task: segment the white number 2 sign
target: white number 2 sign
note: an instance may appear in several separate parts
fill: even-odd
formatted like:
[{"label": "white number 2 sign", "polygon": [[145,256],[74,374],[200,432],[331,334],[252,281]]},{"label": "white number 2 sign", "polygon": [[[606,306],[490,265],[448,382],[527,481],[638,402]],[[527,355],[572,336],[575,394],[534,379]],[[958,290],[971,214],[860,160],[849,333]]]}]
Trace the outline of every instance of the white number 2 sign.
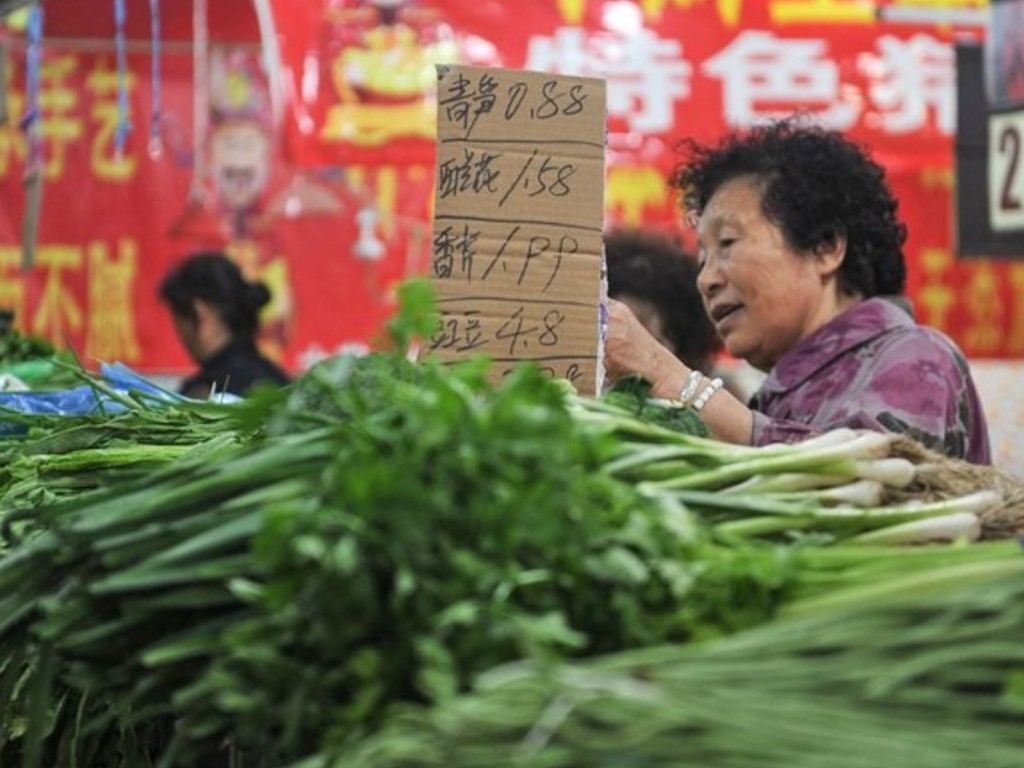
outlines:
[{"label": "white number 2 sign", "polygon": [[989,146],[988,169],[990,225],[993,231],[1000,232],[1024,231],[1024,109],[1015,112],[989,115]]}]

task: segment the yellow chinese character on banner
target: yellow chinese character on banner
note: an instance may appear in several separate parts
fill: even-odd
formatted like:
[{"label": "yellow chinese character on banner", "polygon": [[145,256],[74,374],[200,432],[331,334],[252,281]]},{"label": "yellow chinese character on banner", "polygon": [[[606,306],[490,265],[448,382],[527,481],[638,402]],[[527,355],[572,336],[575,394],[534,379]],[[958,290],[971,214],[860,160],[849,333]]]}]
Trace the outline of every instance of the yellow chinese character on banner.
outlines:
[{"label": "yellow chinese character on banner", "polygon": [[610,211],[619,215],[624,223],[633,226],[642,224],[644,212],[648,207],[662,207],[668,203],[669,189],[665,178],[655,167],[647,166],[638,168],[612,168],[608,174],[607,191],[607,204]]},{"label": "yellow chinese character on banner", "polygon": [[1015,264],[1008,268],[1009,284],[1011,288],[1013,299],[1011,303],[1012,311],[1009,330],[1006,341],[1005,354],[1013,356],[1018,356],[1024,353],[1024,264]]},{"label": "yellow chinese character on banner", "polygon": [[920,263],[924,273],[923,282],[916,295],[917,303],[922,311],[922,322],[943,331],[949,332],[949,312],[953,306],[955,295],[947,281],[953,262],[950,252],[944,249],[928,248],[921,252]]},{"label": "yellow chinese character on banner", "polygon": [[87,358],[106,361],[121,360],[132,363],[140,358],[140,351],[135,329],[135,315],[133,299],[133,288],[137,273],[138,247],[133,240],[121,240],[118,245],[118,258],[112,258],[105,243],[93,242],[88,246],[89,314],[85,345]]},{"label": "yellow chinese character on banner", "polygon": [[261,332],[261,350],[274,360],[282,359],[285,347],[290,337],[293,320],[293,292],[289,267],[286,259],[274,251],[272,244],[266,241],[244,240],[234,240],[227,246],[227,254],[239,267],[247,280],[263,282],[271,293],[271,299],[260,311]]},{"label": "yellow chinese character on banner", "polygon": [[44,177],[48,179],[59,179],[64,173],[68,145],[81,137],[83,130],[82,119],[75,113],[79,103],[79,94],[67,81],[77,68],[78,62],[74,55],[64,55],[44,61],[40,73],[41,86],[39,95],[40,133],[44,141]]},{"label": "yellow chinese character on banner", "polygon": [[571,24],[579,24],[582,20],[587,4],[587,0],[557,0],[557,5],[560,13],[564,21]]},{"label": "yellow chinese character on banner", "polygon": [[999,291],[998,277],[994,268],[990,263],[977,263],[971,270],[964,293],[964,298],[970,317],[970,324],[965,333],[964,340],[969,354],[985,356],[996,354],[999,350],[1003,327],[1004,311],[1003,301]]},{"label": "yellow chinese character on banner", "polygon": [[951,168],[943,168],[931,166],[924,166],[919,175],[919,181],[921,188],[927,191],[936,190],[941,190],[948,191],[954,189],[955,175],[955,171]]},{"label": "yellow chinese character on banner", "polygon": [[[119,76],[117,71],[110,66],[106,58],[100,57],[87,78],[86,87],[93,96],[94,104],[92,111],[92,118],[98,126],[94,136],[90,154],[91,167],[95,177],[109,181],[128,181],[135,175],[137,165],[136,158],[126,153],[119,157],[115,151],[114,141],[119,120],[118,99]],[[130,93],[135,86],[135,75],[129,71],[126,75],[126,87]]]},{"label": "yellow chinese character on banner", "polygon": [[[709,0],[638,0],[643,12],[644,17],[648,20],[659,20],[665,8],[670,5],[687,10],[696,5],[705,3]],[[582,23],[587,8],[588,0],[556,0],[557,7],[563,21],[568,24],[575,25]],[[721,21],[729,26],[734,26],[738,24],[744,0],[714,0],[718,15]]]},{"label": "yellow chinese character on banner", "polygon": [[57,344],[63,345],[65,331],[77,332],[81,329],[83,321],[83,312],[74,294],[63,281],[64,273],[69,270],[81,270],[83,260],[81,251],[73,246],[57,245],[41,246],[36,255],[36,268],[44,271],[46,275],[41,297],[32,320],[32,332],[47,338]]},{"label": "yellow chinese character on banner", "polygon": [[[677,8],[688,10],[697,4],[705,2],[705,0],[638,0],[641,6],[645,17],[649,20],[659,20],[666,6],[672,5]],[[732,0],[731,5],[737,5],[742,0]],[[724,4],[722,0],[718,0],[718,4],[720,8]]]},{"label": "yellow chinese character on banner", "polygon": [[[372,197],[372,205],[380,214],[380,227],[385,236],[393,236],[396,224],[395,217],[399,199],[400,183],[398,166],[384,166],[378,168],[370,174],[365,166],[352,166],[346,170],[346,179],[351,188],[363,191],[368,197]],[[423,166],[417,166],[410,169],[410,176],[415,179],[423,173]],[[371,204],[368,199],[365,204]]]},{"label": "yellow chinese character on banner", "polygon": [[398,199],[398,169],[394,166],[382,166],[377,173],[376,184],[377,189],[376,198],[377,210],[385,215],[381,217],[381,228],[388,237],[394,234],[393,217]]},{"label": "yellow chinese character on banner", "polygon": [[17,327],[23,328],[22,315],[24,308],[25,294],[21,271],[22,252],[20,246],[0,246],[0,310],[14,311],[15,315],[15,323]]},{"label": "yellow chinese character on banner", "polygon": [[[26,145],[23,132],[19,129],[18,120],[14,116],[20,116],[24,112],[25,102],[23,93],[15,88],[16,83],[8,76],[6,86],[6,111],[8,118],[0,127],[0,178],[5,178],[13,166],[23,164],[26,156]],[[4,70],[9,74],[12,70],[12,61],[8,54],[4,61]]]},{"label": "yellow chinese character on banner", "polygon": [[890,4],[897,6],[921,6],[933,8],[955,9],[974,8],[985,8],[989,6],[989,0],[892,0]]},{"label": "yellow chinese character on banner", "polygon": [[778,24],[799,23],[849,23],[866,24],[875,22],[875,3],[871,0],[772,0],[769,8],[772,21]]}]

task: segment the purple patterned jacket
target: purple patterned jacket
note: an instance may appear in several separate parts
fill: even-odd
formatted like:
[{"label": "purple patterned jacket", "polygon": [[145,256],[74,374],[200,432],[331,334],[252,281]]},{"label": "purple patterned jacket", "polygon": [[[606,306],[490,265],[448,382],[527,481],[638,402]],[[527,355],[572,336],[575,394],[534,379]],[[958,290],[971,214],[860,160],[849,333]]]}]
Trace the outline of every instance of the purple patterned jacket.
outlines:
[{"label": "purple patterned jacket", "polygon": [[860,303],[805,338],[779,360],[749,403],[754,412],[753,443],[793,442],[839,426],[905,433],[931,449],[979,464],[991,464],[987,424],[966,361],[952,341],[935,329],[917,325],[908,313],[891,300],[873,297]]}]

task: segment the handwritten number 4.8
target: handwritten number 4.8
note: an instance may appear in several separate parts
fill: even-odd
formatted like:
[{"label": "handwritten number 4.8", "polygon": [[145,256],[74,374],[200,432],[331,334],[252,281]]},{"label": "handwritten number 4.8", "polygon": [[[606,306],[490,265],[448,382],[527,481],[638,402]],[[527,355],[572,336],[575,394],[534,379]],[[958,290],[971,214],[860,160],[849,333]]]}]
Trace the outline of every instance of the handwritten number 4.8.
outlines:
[{"label": "handwritten number 4.8", "polygon": [[508,353],[515,355],[518,351],[528,349],[530,338],[536,334],[536,340],[540,345],[548,347],[557,345],[559,340],[558,331],[559,327],[565,320],[564,314],[558,310],[550,310],[544,315],[541,328],[535,325],[527,326],[524,322],[524,307],[520,307],[499,327],[495,334],[496,339],[508,342]]}]

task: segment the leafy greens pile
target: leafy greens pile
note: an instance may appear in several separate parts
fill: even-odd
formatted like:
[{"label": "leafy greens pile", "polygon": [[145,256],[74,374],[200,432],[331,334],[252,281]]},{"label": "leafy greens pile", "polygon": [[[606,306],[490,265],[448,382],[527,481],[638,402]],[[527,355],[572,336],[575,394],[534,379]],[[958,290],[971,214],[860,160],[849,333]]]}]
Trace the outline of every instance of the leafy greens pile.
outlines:
[{"label": "leafy greens pile", "polygon": [[[643,383],[632,382],[601,400],[586,400],[526,366],[493,387],[482,360],[447,368],[405,359],[410,340],[428,331],[430,299],[409,283],[393,328],[393,353],[328,359],[285,390],[266,390],[233,407],[120,396],[117,414],[13,419],[26,430],[0,439],[0,765],[26,768],[223,766],[327,768],[455,765],[638,766],[874,766],[887,748],[893,765],[1014,765],[1021,747],[1022,559],[1014,541],[910,549],[882,546],[892,530],[959,515],[976,528],[980,513],[1002,501],[993,490],[933,503],[880,507],[885,489],[915,483],[916,467],[889,454],[890,438],[839,430],[796,446],[730,446],[709,439],[693,413],[650,400]],[[947,725],[948,750],[932,737],[938,720]],[[987,743],[974,755],[972,733]]]},{"label": "leafy greens pile", "polygon": [[711,543],[689,513],[666,496],[648,495],[600,470],[618,445],[614,437],[575,418],[564,389],[531,367],[516,371],[499,388],[488,384],[483,362],[448,369],[431,363],[414,365],[397,353],[326,360],[288,390],[264,393],[236,411],[235,430],[255,436],[250,442],[221,440],[215,453],[184,454],[162,469],[44,507],[45,531],[22,541],[0,564],[0,686],[18,694],[4,713],[3,765],[22,757],[28,765],[96,765],[116,754],[138,766],[160,755],[166,765],[194,765],[217,759],[229,736],[235,746],[279,765],[375,730],[397,701],[440,702],[468,689],[479,673],[507,660],[585,656],[735,630],[768,619],[787,588],[791,563],[772,549],[726,550]]}]

